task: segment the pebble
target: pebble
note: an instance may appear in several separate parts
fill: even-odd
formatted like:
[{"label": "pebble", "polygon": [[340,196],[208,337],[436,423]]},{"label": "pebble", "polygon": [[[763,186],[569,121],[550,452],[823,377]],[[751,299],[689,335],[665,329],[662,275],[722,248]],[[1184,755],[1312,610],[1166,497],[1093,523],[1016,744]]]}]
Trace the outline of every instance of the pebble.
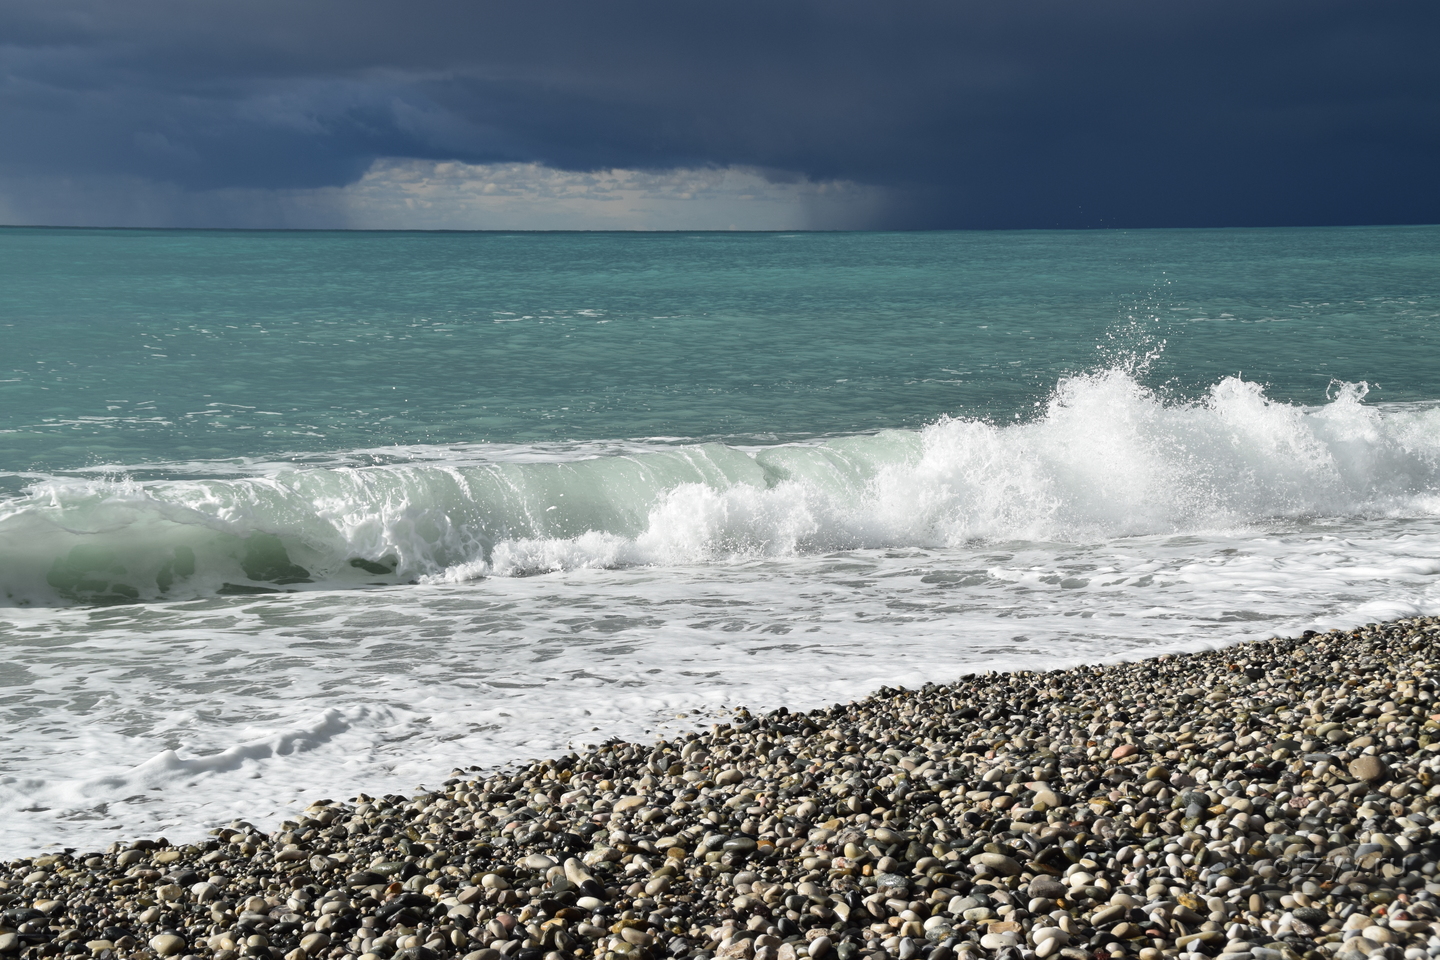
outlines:
[{"label": "pebble", "polygon": [[1042,875],[1031,881],[1028,887],[1029,895],[1033,898],[1042,898],[1058,900],[1066,895],[1068,889],[1065,885],[1050,877]]},{"label": "pebble", "polygon": [[1431,831],[1440,818],[1440,620],[1412,619],[1128,663],[1045,672],[990,673],[914,690],[886,688],[859,702],[804,713],[739,711],[713,729],[646,744],[613,742],[501,772],[459,771],[437,792],[319,801],[268,833],[237,819],[196,844],[146,839],[93,852],[50,854],[0,864],[0,953],[15,960],[76,954],[105,959],[171,957],[200,960],[803,960],[979,960],[991,957],[1157,959],[1222,955],[1227,960],[1340,960],[1440,956],[1440,835]]},{"label": "pebble", "polygon": [[1022,868],[1018,862],[1012,858],[1003,854],[992,852],[985,852],[972,859],[971,863],[977,863],[1005,876],[1014,876],[1020,873]]},{"label": "pebble", "polygon": [[996,951],[1016,945],[1017,939],[1012,933],[992,933],[982,935],[979,941],[980,945],[988,950]]},{"label": "pebble", "polygon": [[312,933],[302,938],[299,944],[300,949],[306,951],[307,956],[311,956],[326,948],[329,944],[329,938],[326,934],[317,932],[318,933]]},{"label": "pebble", "polygon": [[160,957],[166,957],[173,956],[182,952],[186,946],[184,939],[176,935],[170,934],[161,934],[150,939],[149,944],[151,949]]},{"label": "pebble", "polygon": [[1063,928],[1056,926],[1037,926],[1032,931],[1032,942],[1038,944],[1043,941],[1055,939],[1061,941],[1061,945],[1068,943],[1069,935]]},{"label": "pebble", "polygon": [[1040,942],[1035,949],[1034,956],[1043,960],[1057,953],[1061,950],[1063,945],[1059,940],[1049,939]]},{"label": "pebble", "polygon": [[1385,777],[1387,771],[1385,763],[1378,757],[1371,755],[1362,755],[1351,761],[1348,767],[1351,776],[1362,781],[1373,782],[1381,780]]},{"label": "pebble", "polygon": [[1036,789],[1032,802],[1036,810],[1042,810],[1060,806],[1061,802],[1059,796],[1051,790],[1047,788]]}]

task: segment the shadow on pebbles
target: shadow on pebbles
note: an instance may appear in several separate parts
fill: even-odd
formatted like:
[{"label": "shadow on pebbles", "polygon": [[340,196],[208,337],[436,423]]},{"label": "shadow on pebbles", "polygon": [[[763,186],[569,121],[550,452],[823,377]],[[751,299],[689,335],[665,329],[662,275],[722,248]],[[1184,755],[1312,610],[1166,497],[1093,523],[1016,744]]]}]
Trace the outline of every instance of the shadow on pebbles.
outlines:
[{"label": "shadow on pebbles", "polygon": [[142,840],[100,853],[49,855],[0,865],[0,957],[157,957],[385,960],[561,960],[565,958],[795,960],[1008,958],[1206,957],[1251,960],[1439,957],[1440,707],[1436,705],[1438,620],[1411,620],[1108,666],[974,676],[917,690],[883,689],[863,701],[805,713],[737,714],[711,731],[648,744],[615,742],[500,773],[460,772],[437,793],[317,802],[269,836],[236,821],[194,845]]}]

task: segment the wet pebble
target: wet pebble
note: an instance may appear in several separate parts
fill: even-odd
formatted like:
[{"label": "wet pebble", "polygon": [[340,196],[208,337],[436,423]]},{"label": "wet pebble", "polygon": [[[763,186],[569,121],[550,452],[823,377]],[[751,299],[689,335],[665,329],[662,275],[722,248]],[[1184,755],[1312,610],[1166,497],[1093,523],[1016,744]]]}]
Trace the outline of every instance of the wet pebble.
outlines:
[{"label": "wet pebble", "polygon": [[1440,839],[1431,829],[1440,819],[1440,621],[1420,618],[1101,667],[972,676],[916,690],[883,689],[861,702],[803,713],[739,711],[714,729],[647,744],[613,742],[503,772],[458,771],[439,791],[319,802],[269,832],[236,820],[192,845],[147,839],[88,853],[47,854],[0,865],[0,953],[10,958],[92,955],[99,959],[177,957],[205,960],[657,960],[710,957],[734,960],[981,959],[1225,957],[1229,960],[1348,960],[1352,956],[1440,956]]}]

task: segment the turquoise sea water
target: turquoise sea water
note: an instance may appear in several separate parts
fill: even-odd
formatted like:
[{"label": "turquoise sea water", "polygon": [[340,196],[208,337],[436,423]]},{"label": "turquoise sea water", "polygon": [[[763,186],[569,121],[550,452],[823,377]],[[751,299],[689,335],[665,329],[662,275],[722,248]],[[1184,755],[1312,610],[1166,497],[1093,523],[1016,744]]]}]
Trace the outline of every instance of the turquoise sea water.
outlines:
[{"label": "turquoise sea water", "polygon": [[1141,381],[1193,399],[1224,376],[1242,374],[1285,402],[1320,404],[1332,380],[1369,381],[1373,400],[1408,401],[1440,398],[1436,282],[1440,234],[1434,227],[1306,230],[869,234],[492,234],[0,230],[0,471],[63,470],[80,466],[335,452],[399,444],[516,443],[668,437],[765,441],[920,426],[941,416],[1029,417],[1062,377],[1166,345]]},{"label": "turquoise sea water", "polygon": [[802,706],[980,668],[1061,664],[1440,608],[1440,227],[983,234],[373,234],[0,229],[0,846],[6,852],[160,829],[175,837],[230,815],[264,818],[313,795],[406,788],[450,770],[558,749],[576,737],[635,736],[736,703]]}]

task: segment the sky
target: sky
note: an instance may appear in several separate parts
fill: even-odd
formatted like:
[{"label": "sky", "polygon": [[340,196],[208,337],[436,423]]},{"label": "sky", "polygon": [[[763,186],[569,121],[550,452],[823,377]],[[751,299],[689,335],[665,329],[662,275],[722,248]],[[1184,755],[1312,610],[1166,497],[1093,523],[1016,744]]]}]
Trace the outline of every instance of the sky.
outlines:
[{"label": "sky", "polygon": [[763,0],[511,0],[0,0],[0,223],[106,226],[489,229],[974,229],[1440,223],[1440,4],[1427,0],[1367,3],[1326,0],[984,0]]}]

